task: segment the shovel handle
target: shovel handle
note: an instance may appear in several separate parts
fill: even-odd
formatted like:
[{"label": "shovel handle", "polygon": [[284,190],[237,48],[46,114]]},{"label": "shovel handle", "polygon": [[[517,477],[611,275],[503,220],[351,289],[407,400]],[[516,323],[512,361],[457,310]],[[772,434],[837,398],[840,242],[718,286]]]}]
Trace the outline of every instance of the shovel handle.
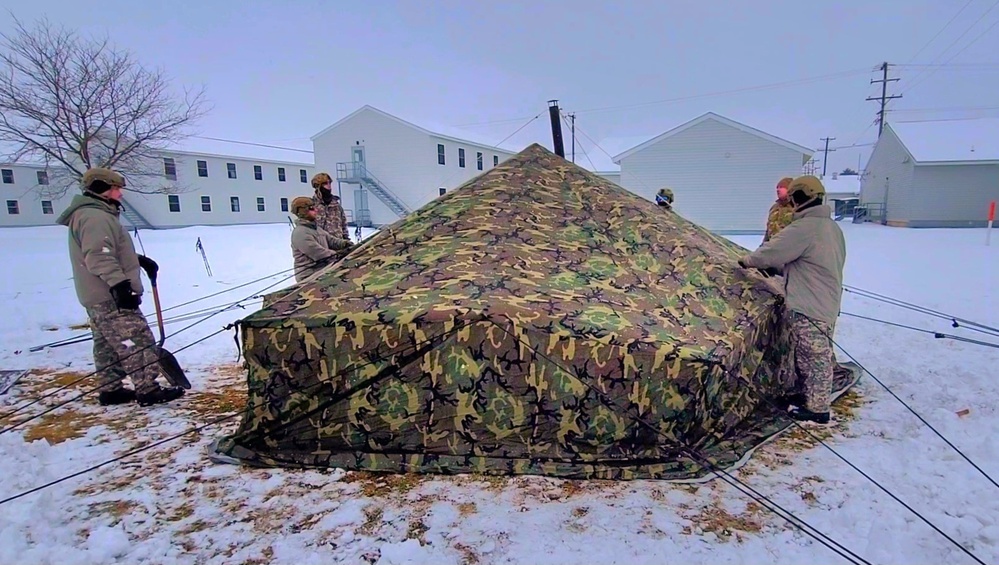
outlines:
[{"label": "shovel handle", "polygon": [[158,293],[158,289],[155,277],[151,277],[151,284],[153,293],[154,303],[157,319],[157,323],[160,337],[159,344],[161,348],[165,340],[163,319],[160,304]]}]

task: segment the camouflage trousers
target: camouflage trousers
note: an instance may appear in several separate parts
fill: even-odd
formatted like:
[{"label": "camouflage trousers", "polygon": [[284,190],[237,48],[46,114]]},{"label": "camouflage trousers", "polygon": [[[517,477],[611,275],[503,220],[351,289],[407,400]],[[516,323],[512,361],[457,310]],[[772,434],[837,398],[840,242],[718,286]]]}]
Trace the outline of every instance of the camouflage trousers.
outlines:
[{"label": "camouflage trousers", "polygon": [[158,355],[154,337],[140,310],[120,310],[112,300],[87,308],[87,312],[93,335],[93,355],[101,390],[113,390],[122,387],[121,381],[127,376],[131,377],[137,394],[142,394],[150,392],[160,387],[155,381],[159,374]]},{"label": "camouflage trousers", "polygon": [[795,354],[796,386],[798,392],[803,392],[806,399],[806,408],[811,411],[820,413],[829,412],[833,375],[836,364],[831,338],[835,327],[827,323],[812,319],[800,313],[791,311],[790,316],[791,332]]}]

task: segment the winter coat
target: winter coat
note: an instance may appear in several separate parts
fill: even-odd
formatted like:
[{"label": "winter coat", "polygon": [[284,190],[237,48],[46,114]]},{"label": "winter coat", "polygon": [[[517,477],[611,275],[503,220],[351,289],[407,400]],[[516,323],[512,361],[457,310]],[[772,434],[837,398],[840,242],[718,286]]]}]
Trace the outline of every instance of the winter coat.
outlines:
[{"label": "winter coat", "polygon": [[787,309],[834,326],[840,310],[843,288],[843,272],[846,256],[845,239],[839,226],[832,220],[830,207],[823,204],[794,213],[792,222],[776,236],[742,260],[746,266],[761,268],[782,268],[785,276],[785,292]]},{"label": "winter coat", "polygon": [[350,240],[345,213],[339,198],[331,197],[329,204],[324,203],[322,196],[318,190],[317,190],[313,198],[313,203],[317,212],[316,224],[318,228],[325,231],[335,237]]},{"label": "winter coat", "polygon": [[132,290],[139,295],[143,292],[138,258],[132,240],[119,220],[120,205],[89,192],[74,197],[67,209],[56,219],[57,223],[69,227],[69,252],[77,296],[82,306],[89,307],[111,300],[110,288],[126,280],[130,281]]},{"label": "winter coat", "polygon": [[317,227],[316,222],[298,219],[292,233],[291,244],[294,263],[296,283],[300,283],[314,274],[331,262],[339,255],[336,251],[345,249],[350,246],[350,241],[336,237]]},{"label": "winter coat", "polygon": [[777,201],[772,205],[769,211],[764,242],[768,241],[775,236],[784,228],[791,223],[794,210],[794,205],[788,198],[785,202]]}]

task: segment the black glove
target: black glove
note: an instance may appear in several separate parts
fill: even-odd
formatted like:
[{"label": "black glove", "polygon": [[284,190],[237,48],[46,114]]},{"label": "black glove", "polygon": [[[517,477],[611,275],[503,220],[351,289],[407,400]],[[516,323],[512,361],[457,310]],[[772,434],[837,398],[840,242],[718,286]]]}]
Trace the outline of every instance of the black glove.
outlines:
[{"label": "black glove", "polygon": [[143,255],[138,255],[139,266],[144,270],[151,281],[156,279],[156,277],[159,268],[157,263],[153,260]]},{"label": "black glove", "polygon": [[782,274],[779,268],[771,267],[769,268],[761,269],[761,272],[766,276],[770,277],[779,276]]},{"label": "black glove", "polygon": [[741,267],[745,268],[749,268],[744,259],[745,258],[740,258],[738,261],[738,265]]},{"label": "black glove", "polygon": [[141,303],[141,295],[135,294],[131,286],[130,281],[126,280],[111,287],[110,292],[116,304],[119,309],[125,309],[134,310],[138,309]]}]

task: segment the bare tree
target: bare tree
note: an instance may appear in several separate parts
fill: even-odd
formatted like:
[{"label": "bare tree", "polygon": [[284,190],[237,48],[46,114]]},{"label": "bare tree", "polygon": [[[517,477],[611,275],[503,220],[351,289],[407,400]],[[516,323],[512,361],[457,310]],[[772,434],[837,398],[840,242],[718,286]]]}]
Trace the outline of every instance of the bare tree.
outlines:
[{"label": "bare tree", "polygon": [[191,135],[190,127],[209,110],[203,87],[197,90],[185,90],[182,96],[172,94],[167,76],[159,69],[149,70],[137,62],[130,53],[114,47],[107,38],[86,40],[63,28],[56,28],[45,19],[29,30],[17,19],[12,33],[1,33],[0,60],[0,152],[9,162],[42,161],[50,171],[50,185],[43,187],[49,195],[58,196],[77,186],[84,171],[93,166],[111,167],[127,175],[129,190],[146,193],[176,192],[177,187],[166,187],[152,179],[165,177],[161,151]]}]

